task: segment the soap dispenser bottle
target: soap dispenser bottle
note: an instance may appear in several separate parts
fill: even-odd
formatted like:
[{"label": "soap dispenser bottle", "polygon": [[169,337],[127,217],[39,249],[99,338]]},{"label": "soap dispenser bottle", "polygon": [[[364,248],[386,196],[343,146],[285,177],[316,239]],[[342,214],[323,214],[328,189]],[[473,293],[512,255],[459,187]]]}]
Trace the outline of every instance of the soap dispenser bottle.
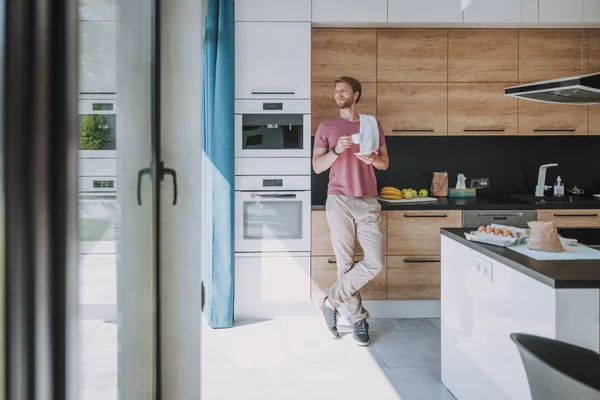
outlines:
[{"label": "soap dispenser bottle", "polygon": [[562,177],[558,176],[556,181],[554,185],[554,196],[559,197],[565,196],[564,195],[564,185],[561,180],[561,178]]}]

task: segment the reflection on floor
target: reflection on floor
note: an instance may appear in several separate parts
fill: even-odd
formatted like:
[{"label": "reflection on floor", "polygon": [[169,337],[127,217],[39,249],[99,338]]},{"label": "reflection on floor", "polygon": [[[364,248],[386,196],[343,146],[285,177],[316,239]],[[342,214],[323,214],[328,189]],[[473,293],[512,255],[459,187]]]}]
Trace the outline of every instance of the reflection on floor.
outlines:
[{"label": "reflection on floor", "polygon": [[[274,399],[279,400],[329,400],[337,398],[347,400],[375,399],[380,400],[453,400],[454,398],[440,382],[440,332],[438,319],[370,319],[371,344],[363,349],[353,343],[350,326],[341,326],[342,338],[338,340],[330,339],[319,318],[295,318],[264,321],[244,321],[236,324],[232,329],[214,330],[202,325],[202,371],[201,376],[202,400]],[[99,320],[82,320],[80,326],[82,376],[81,387],[81,400],[117,400],[117,325]]]}]

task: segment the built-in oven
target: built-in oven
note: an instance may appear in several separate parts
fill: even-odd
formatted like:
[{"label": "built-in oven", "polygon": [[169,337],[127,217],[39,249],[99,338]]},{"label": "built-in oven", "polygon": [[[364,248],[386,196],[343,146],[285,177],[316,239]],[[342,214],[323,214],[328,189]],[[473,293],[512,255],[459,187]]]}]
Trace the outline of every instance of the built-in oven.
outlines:
[{"label": "built-in oven", "polygon": [[235,176],[235,252],[254,253],[277,252],[310,252],[310,225],[311,207],[310,176],[266,176]]},{"label": "built-in oven", "polygon": [[79,177],[78,188],[79,193],[78,204],[79,239],[78,244],[80,254],[117,254],[117,246],[120,227],[120,208],[117,198],[116,176],[95,176],[93,177]]},{"label": "built-in oven", "polygon": [[235,157],[240,158],[289,157],[311,157],[311,135],[310,102],[305,100],[237,100],[236,104],[235,123]]}]

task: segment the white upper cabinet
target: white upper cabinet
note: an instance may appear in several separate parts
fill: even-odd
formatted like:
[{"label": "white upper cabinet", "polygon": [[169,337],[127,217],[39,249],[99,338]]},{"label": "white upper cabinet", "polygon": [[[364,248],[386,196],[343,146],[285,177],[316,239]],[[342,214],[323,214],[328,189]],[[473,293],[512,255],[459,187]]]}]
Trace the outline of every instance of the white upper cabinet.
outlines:
[{"label": "white upper cabinet", "polygon": [[288,21],[292,21],[311,22],[311,0],[235,0],[235,21],[277,21],[281,22]]},{"label": "white upper cabinet", "polygon": [[538,21],[538,0],[472,0],[468,6],[464,9],[464,23],[518,23],[525,22],[534,23]]},{"label": "white upper cabinet", "polygon": [[79,93],[116,93],[116,74],[117,70],[116,53],[116,21],[80,21],[79,26]]},{"label": "white upper cabinet", "polygon": [[539,23],[583,23],[583,0],[539,0]]},{"label": "white upper cabinet", "polygon": [[583,0],[583,23],[600,23],[600,0]]},{"label": "white upper cabinet", "polygon": [[388,0],[388,22],[462,22],[462,17],[461,0]]},{"label": "white upper cabinet", "polygon": [[235,31],[235,95],[236,99],[310,99],[311,47],[311,22],[236,22]]},{"label": "white upper cabinet", "polygon": [[338,22],[387,22],[387,12],[388,4],[387,0],[312,0],[312,21],[317,23]]}]

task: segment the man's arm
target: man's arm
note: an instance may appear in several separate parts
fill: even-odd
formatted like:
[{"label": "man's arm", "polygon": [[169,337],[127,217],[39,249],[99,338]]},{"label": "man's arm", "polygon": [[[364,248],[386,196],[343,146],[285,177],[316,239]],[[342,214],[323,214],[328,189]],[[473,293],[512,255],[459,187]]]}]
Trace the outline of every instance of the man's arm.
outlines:
[{"label": "man's arm", "polygon": [[325,148],[320,148],[315,147],[313,151],[313,158],[312,160],[313,168],[316,174],[320,174],[330,168],[342,152],[343,152],[352,145],[352,138],[348,136],[344,136],[339,139],[337,144],[334,149],[338,154],[337,156],[333,151],[329,151]]},{"label": "man's arm", "polygon": [[386,170],[389,166],[389,159],[387,151],[387,146],[379,146],[378,152],[374,152],[370,155],[366,156],[358,154],[356,155],[359,159],[367,164],[372,164],[376,168],[380,170]]}]

